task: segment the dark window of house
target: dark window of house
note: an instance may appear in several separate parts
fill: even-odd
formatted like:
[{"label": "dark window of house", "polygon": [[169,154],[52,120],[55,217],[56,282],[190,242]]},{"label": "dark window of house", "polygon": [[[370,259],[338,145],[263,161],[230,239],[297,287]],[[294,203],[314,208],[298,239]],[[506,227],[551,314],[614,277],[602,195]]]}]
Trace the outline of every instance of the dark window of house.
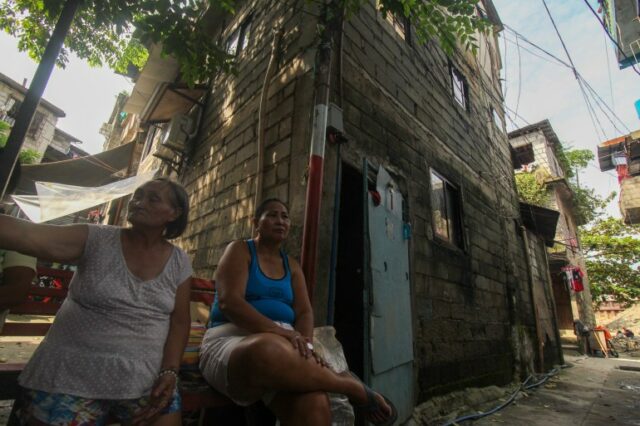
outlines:
[{"label": "dark window of house", "polygon": [[227,53],[233,56],[237,56],[247,47],[250,35],[251,27],[251,16],[249,16],[232,32],[227,41],[226,45],[226,49]]},{"label": "dark window of house", "polygon": [[[399,36],[409,44],[411,44],[410,29],[410,24],[409,19],[402,15],[399,15],[389,12],[385,14],[383,12],[383,16],[385,19],[391,26]],[[380,0],[376,1],[376,6],[379,11],[382,11],[383,7]]]},{"label": "dark window of house", "polygon": [[459,105],[465,109],[467,109],[468,99],[468,89],[466,81],[464,77],[455,67],[451,66],[450,68],[451,72],[451,77],[453,97],[459,104]]},{"label": "dark window of house", "polygon": [[37,139],[39,136],[44,123],[44,114],[38,111],[36,111],[29,128],[26,136],[34,139]]},{"label": "dark window of house", "polygon": [[158,139],[162,134],[163,129],[163,125],[151,124],[148,129],[144,147],[141,158],[143,159],[148,156],[154,146],[155,146]]},{"label": "dark window of house", "polygon": [[12,97],[11,97],[8,102],[10,105],[9,110],[8,108],[7,115],[12,118],[16,119],[18,111],[23,103],[21,101]]},{"label": "dark window of house", "polygon": [[433,227],[435,236],[439,239],[461,248],[463,247],[461,224],[460,192],[458,188],[432,169],[431,174],[431,195],[433,219]]}]

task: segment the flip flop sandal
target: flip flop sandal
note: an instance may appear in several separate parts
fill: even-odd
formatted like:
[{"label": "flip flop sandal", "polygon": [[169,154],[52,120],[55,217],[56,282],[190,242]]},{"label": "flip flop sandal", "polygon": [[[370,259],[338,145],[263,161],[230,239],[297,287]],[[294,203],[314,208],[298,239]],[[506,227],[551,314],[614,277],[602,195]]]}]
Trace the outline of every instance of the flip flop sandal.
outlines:
[{"label": "flip flop sandal", "polygon": [[[356,375],[350,371],[348,373],[361,383],[367,395],[367,403],[362,405],[354,405],[356,409],[363,413],[367,417],[372,414],[377,412],[384,413],[383,408],[376,398],[376,392],[368,386]],[[377,426],[390,426],[394,424],[398,416],[397,410],[394,404],[385,396],[380,393],[378,393],[384,400],[387,405],[391,408],[391,412],[386,420],[378,423],[372,420],[366,419],[371,423]]]}]

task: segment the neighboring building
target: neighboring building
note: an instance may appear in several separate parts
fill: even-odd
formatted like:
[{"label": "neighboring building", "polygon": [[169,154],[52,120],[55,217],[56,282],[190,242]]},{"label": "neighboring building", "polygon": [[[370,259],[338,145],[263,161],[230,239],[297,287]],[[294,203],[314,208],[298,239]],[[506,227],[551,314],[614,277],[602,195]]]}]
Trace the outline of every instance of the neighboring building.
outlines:
[{"label": "neighboring building", "polygon": [[599,11],[602,15],[604,24],[609,34],[613,39],[617,45],[614,49],[617,56],[619,67],[623,69],[638,63],[638,59],[640,55],[640,5],[637,0],[599,0],[600,6]]},{"label": "neighboring building", "polygon": [[[66,157],[75,151],[78,155],[85,152],[75,147],[73,149],[71,143],[82,143],[80,140],[56,128],[58,119],[65,117],[64,111],[44,99],[41,99],[25,138],[22,148],[34,150],[40,154],[40,160],[44,162],[48,160],[52,161],[61,156]],[[0,72],[0,119],[13,125],[19,108],[22,104],[28,89]]]},{"label": "neighboring building", "polygon": [[598,159],[601,171],[616,170],[620,187],[619,204],[621,215],[625,224],[629,225],[636,224],[640,224],[640,129],[626,136],[622,136],[605,142],[598,146]]},{"label": "neighboring building", "polygon": [[576,214],[573,201],[573,192],[567,180],[565,173],[558,160],[556,153],[562,150],[562,146],[549,121],[545,120],[508,133],[509,141],[517,154],[528,158],[518,164],[520,168],[515,173],[527,171],[534,173],[537,180],[546,187],[548,198],[546,207],[560,213],[553,245],[548,251],[549,267],[553,286],[559,329],[563,336],[574,337],[573,322],[576,318],[589,325],[595,325],[589,282],[578,234],[579,219]]},{"label": "neighboring building", "polygon": [[73,144],[82,144],[82,141],[63,131],[57,128],[54,131],[54,136],[52,141],[46,149],[41,159],[41,163],[44,163],[60,161],[91,155]]},{"label": "neighboring building", "polygon": [[598,307],[595,312],[596,322],[601,325],[605,325],[614,320],[616,316],[625,310],[620,303],[616,302],[613,297],[609,296],[610,297],[605,296],[603,301],[601,301]]},{"label": "neighboring building", "polygon": [[[478,36],[479,54],[459,51],[449,58],[433,41],[421,46],[404,20],[384,16],[368,3],[344,24],[343,34],[335,37],[331,81],[330,140],[349,139],[344,145],[326,144],[316,285],[313,301],[317,325],[333,322],[351,369],[391,397],[399,408],[401,421],[407,419],[415,406],[436,395],[467,387],[504,384],[526,377],[547,351],[545,366],[560,361],[550,294],[543,287],[546,268],[542,266],[544,233],[532,225],[524,229],[514,183],[510,148],[504,126],[497,34],[502,27],[491,0],[478,2],[478,13],[489,17],[494,24],[494,33]],[[188,87],[180,82],[177,64],[152,47],[148,64],[141,71],[123,111],[139,120],[140,155],[133,159],[140,171],[159,168],[161,173],[178,175],[191,196],[190,226],[178,242],[192,257],[196,276],[211,278],[225,246],[232,240],[252,236],[251,216],[258,200],[276,196],[289,203],[292,226],[288,250],[297,257],[301,249],[311,136],[317,110],[314,86],[324,63],[318,63],[320,11],[316,2],[240,1],[233,16],[211,9],[204,17],[214,37],[237,59],[236,73],[212,76],[209,86]],[[332,271],[332,246],[337,246],[335,275]],[[333,227],[334,213],[339,220],[339,229]]]}]

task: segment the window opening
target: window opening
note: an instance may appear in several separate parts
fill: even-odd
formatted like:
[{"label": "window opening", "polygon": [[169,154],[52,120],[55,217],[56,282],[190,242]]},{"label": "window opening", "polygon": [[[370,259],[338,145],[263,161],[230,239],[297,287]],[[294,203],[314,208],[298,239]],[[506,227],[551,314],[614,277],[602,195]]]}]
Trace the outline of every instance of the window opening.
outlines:
[{"label": "window opening", "polygon": [[229,55],[233,56],[237,56],[247,47],[251,31],[251,16],[248,16],[231,34],[228,39],[226,45],[226,50]]},{"label": "window opening", "polygon": [[163,130],[164,125],[151,124],[148,129],[145,144],[141,158],[143,159],[147,157],[161,135]]},{"label": "window opening", "polygon": [[461,248],[462,248],[461,211],[460,204],[460,192],[458,188],[433,170],[431,172],[431,195],[434,234],[437,238]]},{"label": "window opening", "polygon": [[468,101],[468,90],[466,81],[464,77],[455,67],[451,66],[451,78],[453,90],[453,95],[458,104],[465,109],[467,109]]}]

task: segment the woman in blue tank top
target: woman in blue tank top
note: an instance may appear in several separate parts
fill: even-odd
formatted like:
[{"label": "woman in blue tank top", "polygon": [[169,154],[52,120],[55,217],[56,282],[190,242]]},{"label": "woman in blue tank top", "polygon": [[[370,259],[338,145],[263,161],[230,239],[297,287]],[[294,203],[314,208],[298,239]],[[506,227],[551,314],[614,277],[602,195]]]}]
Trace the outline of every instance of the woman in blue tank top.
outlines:
[{"label": "woman in blue tank top", "polygon": [[286,239],[291,225],[287,206],[279,199],[268,199],[258,207],[254,216],[254,225],[257,236],[253,239],[232,242],[226,249],[216,269],[216,297],[201,349],[200,368],[206,381],[240,405],[249,405],[262,399],[284,425],[331,425],[331,415],[327,392],[344,393],[371,423],[383,425],[393,424],[397,413],[392,403],[383,396],[373,391],[349,373],[335,374],[313,350],[313,314],[301,268],[297,261],[283,252],[282,245]]}]

